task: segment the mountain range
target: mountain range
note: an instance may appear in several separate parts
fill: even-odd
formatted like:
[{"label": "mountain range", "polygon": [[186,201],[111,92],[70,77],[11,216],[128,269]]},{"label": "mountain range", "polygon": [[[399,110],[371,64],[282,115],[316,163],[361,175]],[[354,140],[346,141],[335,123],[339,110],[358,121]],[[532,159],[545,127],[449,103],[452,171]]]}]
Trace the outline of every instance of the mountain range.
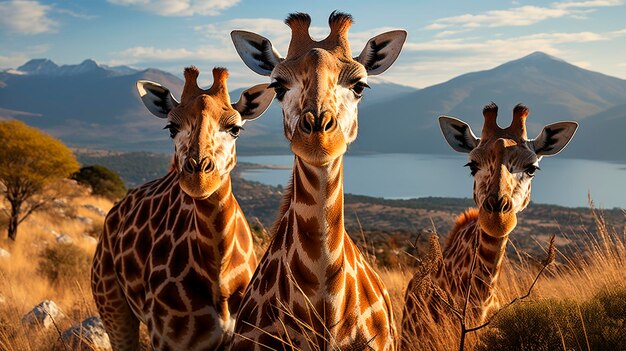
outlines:
[{"label": "mountain range", "polygon": [[[359,137],[351,147],[350,153],[452,153],[438,131],[437,116],[442,114],[455,116],[468,122],[479,136],[482,122],[481,107],[493,100],[499,105],[499,124],[504,127],[510,123],[513,105],[525,103],[531,111],[527,122],[530,136],[536,135],[543,125],[561,120],[577,120],[580,124],[578,135],[564,152],[565,156],[626,162],[623,139],[619,134],[626,128],[626,80],[620,79],[584,69],[547,54],[536,52],[522,58],[508,62],[489,70],[464,74],[443,83],[420,89],[398,85],[373,76],[370,80],[371,90],[367,90],[359,109]],[[60,66],[47,59],[34,59],[17,68],[0,72],[0,118],[16,118],[47,131],[72,146],[126,151],[137,150],[171,152],[172,145],[162,128],[164,123],[147,112],[136,93],[135,81],[141,79],[152,80],[168,87],[178,98],[184,82],[179,77],[157,69],[136,69],[124,66],[111,67],[98,64],[92,60],[85,60],[81,64]],[[290,152],[282,134],[282,122],[279,104],[274,102],[265,116],[246,125],[238,144],[239,154]],[[242,89],[230,92],[234,102]]]}]

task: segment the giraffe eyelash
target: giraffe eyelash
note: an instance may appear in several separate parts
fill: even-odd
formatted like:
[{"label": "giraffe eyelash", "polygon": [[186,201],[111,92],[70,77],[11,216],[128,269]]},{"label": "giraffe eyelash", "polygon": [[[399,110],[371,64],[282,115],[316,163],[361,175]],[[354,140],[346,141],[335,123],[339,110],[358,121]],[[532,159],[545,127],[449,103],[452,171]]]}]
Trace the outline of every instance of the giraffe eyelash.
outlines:
[{"label": "giraffe eyelash", "polygon": [[170,133],[170,136],[172,139],[175,138],[179,131],[179,125],[175,123],[171,122],[170,122],[162,129],[168,129]]},{"label": "giraffe eyelash", "polygon": [[471,172],[471,175],[474,176],[480,169],[475,161],[470,161],[470,162],[464,165],[464,167],[469,167]]},{"label": "giraffe eyelash", "polygon": [[541,170],[539,167],[533,164],[530,165],[525,168],[524,173],[530,177],[534,177],[535,174],[537,170]]},{"label": "giraffe eyelash", "polygon": [[282,79],[276,79],[275,81],[270,84],[269,84],[267,88],[272,88],[275,90],[276,94],[276,100],[281,101],[286,93],[289,89],[286,88]]},{"label": "giraffe eyelash", "polygon": [[360,99],[363,95],[363,90],[364,92],[365,88],[370,88],[370,87],[367,83],[360,81],[359,81],[355,83],[350,90],[354,93],[355,97]]}]

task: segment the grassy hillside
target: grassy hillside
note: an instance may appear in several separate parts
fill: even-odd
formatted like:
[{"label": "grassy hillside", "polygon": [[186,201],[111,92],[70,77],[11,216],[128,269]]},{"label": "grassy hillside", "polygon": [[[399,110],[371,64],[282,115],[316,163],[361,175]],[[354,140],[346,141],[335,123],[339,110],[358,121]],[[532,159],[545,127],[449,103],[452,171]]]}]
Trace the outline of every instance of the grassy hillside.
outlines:
[{"label": "grassy hillside", "polygon": [[[525,292],[538,269],[532,255],[521,255],[535,247],[540,252],[550,234],[562,231],[580,239],[559,248],[556,259],[557,263],[544,274],[528,300],[503,313],[484,331],[468,338],[468,349],[475,350],[496,344],[507,350],[506,345],[519,345],[511,338],[527,338],[535,350],[543,341],[525,333],[526,328],[518,328],[515,335],[508,326],[513,322],[538,324],[545,338],[558,338],[563,334],[564,350],[599,350],[620,337],[614,335],[625,322],[619,303],[626,293],[626,231],[624,225],[624,213],[606,213],[602,216],[589,209],[545,208],[531,204],[538,216],[577,216],[567,226],[538,218],[532,240],[525,241],[512,238],[515,251],[505,262],[499,295],[505,302]],[[11,258],[0,258],[0,349],[11,351],[49,351],[54,344],[64,349],[57,341],[59,332],[96,312],[89,288],[90,259],[95,246],[90,235],[99,235],[104,217],[95,207],[107,212],[113,203],[85,194],[81,198],[62,200],[52,212],[35,214],[23,223],[17,243],[6,240],[4,234],[0,239],[0,247],[11,253]],[[404,202],[379,200],[377,204],[366,202],[360,197],[348,196],[347,217],[359,217],[365,229],[360,231],[356,220],[349,220],[360,247],[380,273],[391,293],[397,326],[401,322],[404,290],[418,263],[414,257],[423,257],[423,253],[407,252],[399,246],[388,252],[404,260],[390,260],[382,251],[371,232],[382,232],[388,242],[398,241],[393,228],[382,221],[370,222],[367,218],[375,212],[409,218],[423,210],[424,218],[441,218],[467,205],[468,200],[433,199],[413,200]],[[56,326],[48,329],[22,326],[19,319],[44,298],[55,301],[66,316],[56,321]],[[258,206],[266,200],[243,190],[264,188],[242,181],[239,192],[248,194],[238,199],[248,212],[255,208],[261,219],[269,217],[273,206]],[[459,333],[458,324],[452,323],[450,328],[442,330],[440,337],[443,349],[455,349]],[[263,240],[257,243],[258,252],[262,253],[269,239],[264,233],[265,224],[249,215],[252,226]],[[61,244],[56,241],[61,234],[70,237],[74,244]],[[563,315],[558,312],[573,307],[579,306],[580,312]],[[519,223],[532,222],[534,213],[530,211]],[[274,191],[273,197],[280,197],[280,189],[265,187],[264,192]],[[587,337],[592,344],[588,349],[583,340]],[[417,228],[411,234],[410,241],[419,233]],[[614,301],[617,307],[608,310]],[[385,230],[375,228],[380,224]]]}]

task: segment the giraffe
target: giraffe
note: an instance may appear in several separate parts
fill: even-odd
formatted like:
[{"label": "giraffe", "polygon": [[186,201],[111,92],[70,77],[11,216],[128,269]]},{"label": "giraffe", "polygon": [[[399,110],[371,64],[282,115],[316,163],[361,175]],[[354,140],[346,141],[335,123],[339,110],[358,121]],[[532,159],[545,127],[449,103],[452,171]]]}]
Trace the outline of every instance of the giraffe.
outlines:
[{"label": "giraffe", "polygon": [[272,231],[274,236],[247,289],[237,319],[232,350],[395,350],[395,330],[390,300],[386,288],[347,234],[344,227],[343,174],[343,157],[348,145],[357,137],[357,106],[367,85],[367,76],[382,73],[391,66],[399,54],[407,34],[401,30],[384,33],[371,39],[358,57],[352,59],[347,33],[352,23],[351,15],[334,12],[329,17],[330,35],[321,41],[315,41],[309,36],[310,16],[302,13],[290,14],[285,22],[292,31],[287,57],[281,57],[267,38],[250,32],[233,31],[232,36],[236,49],[246,65],[257,73],[270,77],[283,111],[284,134],[295,156],[290,184],[284,196],[279,217]]},{"label": "giraffe", "polygon": [[243,92],[238,102],[231,105],[226,83],[228,72],[223,68],[213,68],[213,85],[205,91],[197,85],[199,70],[193,66],[184,70],[185,82],[180,104],[167,88],[149,81],[137,81],[137,89],[147,109],[157,117],[168,120],[166,126],[175,145],[174,161],[170,171],[162,178],[149,182],[131,191],[111,209],[106,218],[103,233],[98,244],[92,267],[92,292],[114,350],[139,350],[138,329],[140,321],[147,325],[153,350],[224,350],[232,336],[235,315],[246,287],[257,265],[250,229],[231,190],[230,172],[236,164],[235,143],[245,121],[256,119],[268,108],[275,94],[266,84],[257,85]]},{"label": "giraffe", "polygon": [[513,110],[513,120],[508,128],[500,128],[496,122],[498,107],[493,102],[483,108],[484,122],[481,138],[476,137],[468,124],[456,118],[444,116],[438,118],[445,139],[455,151],[469,154],[468,166],[474,179],[473,195],[477,208],[469,209],[458,217],[453,228],[447,237],[439,264],[428,274],[416,274],[407,288],[402,326],[402,344],[406,350],[417,341],[426,345],[435,333],[429,327],[436,328],[442,313],[448,313],[441,298],[462,310],[470,287],[467,315],[471,321],[483,322],[490,311],[497,308],[499,304],[495,295],[499,273],[510,233],[517,225],[517,214],[529,204],[531,193],[531,182],[539,168],[539,162],[543,157],[557,154],[569,143],[578,126],[576,122],[559,122],[545,126],[537,138],[533,140],[527,139],[526,120],[530,110],[519,103]]}]

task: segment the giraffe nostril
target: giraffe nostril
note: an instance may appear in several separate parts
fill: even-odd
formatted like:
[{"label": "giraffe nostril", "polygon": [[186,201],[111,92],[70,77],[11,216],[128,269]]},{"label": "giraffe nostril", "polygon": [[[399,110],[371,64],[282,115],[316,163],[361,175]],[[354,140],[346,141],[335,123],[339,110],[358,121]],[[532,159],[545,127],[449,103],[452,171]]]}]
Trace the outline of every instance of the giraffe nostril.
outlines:
[{"label": "giraffe nostril", "polygon": [[500,203],[499,199],[497,195],[490,195],[486,200],[483,206],[485,209],[491,212],[500,212]]},{"label": "giraffe nostril", "polygon": [[183,166],[183,170],[188,173],[193,174],[195,171],[196,161],[192,158],[190,157],[185,163]]},{"label": "giraffe nostril", "polygon": [[501,201],[502,205],[501,206],[501,212],[510,212],[512,209],[513,203],[512,205],[512,200],[507,196],[508,197],[504,197]]},{"label": "giraffe nostril", "polygon": [[211,171],[212,171],[214,164],[209,158],[205,158],[202,162],[200,168],[203,173],[208,173]]},{"label": "giraffe nostril", "polygon": [[308,119],[306,116],[304,116],[300,124],[300,129],[301,127],[302,131],[308,134],[310,134],[311,133],[313,128]]},{"label": "giraffe nostril", "polygon": [[329,131],[334,125],[334,118],[330,118],[324,127],[324,131]]},{"label": "giraffe nostril", "polygon": [[484,201],[483,207],[490,212],[495,213],[504,213],[508,212],[512,210],[512,202],[510,197],[506,196],[500,197],[496,195],[491,195]]}]

